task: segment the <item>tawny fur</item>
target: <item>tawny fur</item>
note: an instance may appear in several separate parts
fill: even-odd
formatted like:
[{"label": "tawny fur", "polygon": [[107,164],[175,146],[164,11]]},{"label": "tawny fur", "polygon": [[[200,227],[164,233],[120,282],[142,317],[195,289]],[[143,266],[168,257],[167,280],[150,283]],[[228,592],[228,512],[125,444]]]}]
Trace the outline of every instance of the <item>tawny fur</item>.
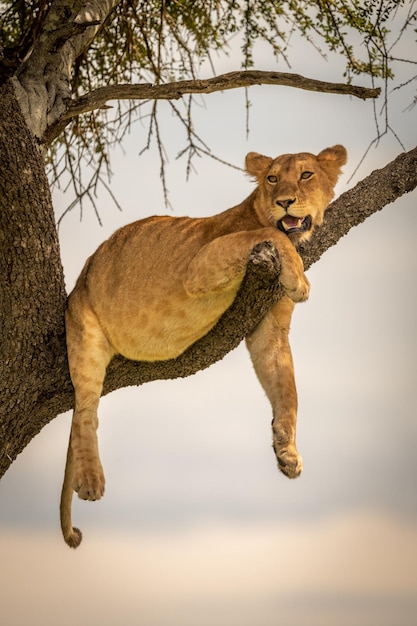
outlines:
[{"label": "tawny fur", "polygon": [[107,365],[116,353],[137,361],[156,361],[174,358],[210,330],[233,301],[241,283],[251,251],[259,243],[270,240],[277,248],[281,262],[280,280],[287,293],[266,316],[246,342],[257,375],[270,401],[273,412],[273,443],[280,470],[290,478],[296,478],[302,471],[302,462],[296,448],[297,397],[288,334],[294,303],[306,300],[309,294],[309,284],[304,274],[302,262],[295,248],[298,242],[309,238],[313,229],[322,222],[324,212],[332,198],[341,167],[346,161],[346,151],[341,145],[323,150],[318,156],[307,153],[281,156],[275,159],[250,152],[246,158],[246,170],[257,180],[257,187],[250,196],[237,206],[209,218],[167,217],[152,217],[135,222],[118,230],[87,261],[69,298],[66,313],[67,346],[71,377],[75,390],[75,405],[61,501],[61,526],[66,543],[76,548],[81,541],[81,532],[71,526],[71,504],[74,489],[82,499],[97,500],[104,494],[105,480],[99,456],[96,430],[98,425],[97,410]]}]

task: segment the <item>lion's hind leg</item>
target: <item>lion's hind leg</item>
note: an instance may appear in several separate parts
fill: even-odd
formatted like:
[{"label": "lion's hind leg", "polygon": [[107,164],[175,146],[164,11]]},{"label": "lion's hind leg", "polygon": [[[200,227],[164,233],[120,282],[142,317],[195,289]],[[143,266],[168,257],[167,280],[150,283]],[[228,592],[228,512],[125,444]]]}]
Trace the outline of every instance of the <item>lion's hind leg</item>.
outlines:
[{"label": "lion's hind leg", "polygon": [[97,410],[107,366],[114,353],[101,328],[95,315],[88,306],[82,306],[78,294],[74,293],[69,299],[69,307],[66,313],[66,326],[68,357],[71,377],[75,392],[75,406],[73,415],[63,490],[61,500],[61,524],[65,539],[70,546],[73,537],[80,532],[72,528],[71,519],[71,510],[72,490],[76,491],[81,499],[92,500],[99,500],[104,493],[105,479],[99,456],[97,436],[98,419]]}]

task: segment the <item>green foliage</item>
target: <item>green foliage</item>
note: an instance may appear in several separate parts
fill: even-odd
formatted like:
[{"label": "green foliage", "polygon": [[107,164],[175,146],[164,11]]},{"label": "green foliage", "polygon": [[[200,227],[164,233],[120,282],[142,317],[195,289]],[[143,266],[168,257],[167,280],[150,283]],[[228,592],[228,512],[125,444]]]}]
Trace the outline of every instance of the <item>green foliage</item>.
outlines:
[{"label": "green foliage", "polygon": [[[369,74],[373,76],[385,76],[390,73],[387,42],[395,16],[402,7],[415,4],[402,0],[318,0],[314,2],[299,0],[122,0],[109,17],[93,43],[76,65],[73,72],[74,93],[81,93],[104,84],[137,80],[174,80],[195,76],[200,64],[217,52],[227,53],[232,38],[241,36],[242,67],[253,67],[255,46],[262,41],[267,42],[275,56],[285,58],[289,39],[297,31],[324,52],[328,51],[341,53],[346,59],[346,74]],[[42,25],[42,21],[51,3],[45,0],[8,0],[0,2],[0,42],[6,55],[16,54],[20,59],[27,54]],[[416,23],[416,10],[408,16],[408,26]]]}]

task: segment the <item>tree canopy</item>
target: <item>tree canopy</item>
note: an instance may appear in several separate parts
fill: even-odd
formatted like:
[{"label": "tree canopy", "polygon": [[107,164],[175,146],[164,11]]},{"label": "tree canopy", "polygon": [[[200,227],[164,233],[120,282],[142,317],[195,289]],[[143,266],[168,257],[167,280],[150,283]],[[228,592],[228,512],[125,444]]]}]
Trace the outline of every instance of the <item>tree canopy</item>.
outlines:
[{"label": "tree canopy", "polygon": [[[309,2],[297,0],[248,0],[241,2],[230,0],[155,0],[91,2],[23,1],[0,2],[0,37],[1,53],[0,78],[16,76],[24,87],[41,76],[54,75],[46,85],[50,109],[48,121],[37,115],[40,126],[35,131],[50,148],[51,180],[57,182],[64,172],[69,174],[74,194],[74,204],[82,200],[100,181],[104,183],[110,167],[110,149],[123,139],[133,119],[141,115],[148,125],[148,140],[143,142],[146,149],[153,137],[162,151],[163,139],[160,135],[157,116],[157,101],[162,98],[170,100],[176,120],[188,132],[188,143],[183,149],[189,155],[188,167],[196,153],[208,151],[192,125],[193,95],[255,84],[284,84],[299,88],[350,94],[363,98],[373,98],[382,87],[385,99],[389,89],[401,87],[394,82],[397,63],[410,64],[412,81],[417,59],[401,47],[404,34],[416,24],[415,2],[369,0],[365,2],[340,0]],[[255,69],[256,48],[262,45],[267,46],[278,65],[290,71],[292,45],[296,36],[302,36],[327,59],[336,54],[344,59],[345,70],[340,83],[335,85],[285,72],[262,72]],[[230,75],[215,78],[217,59],[240,50],[240,68]],[[358,87],[351,82],[358,77],[367,82],[367,88]]]}]

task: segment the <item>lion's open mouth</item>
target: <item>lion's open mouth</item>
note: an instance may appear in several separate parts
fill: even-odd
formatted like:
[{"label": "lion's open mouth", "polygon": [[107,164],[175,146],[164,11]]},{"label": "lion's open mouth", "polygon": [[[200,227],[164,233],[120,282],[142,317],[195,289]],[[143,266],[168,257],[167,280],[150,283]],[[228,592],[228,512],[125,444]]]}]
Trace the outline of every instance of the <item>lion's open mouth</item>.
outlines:
[{"label": "lion's open mouth", "polygon": [[312,221],[310,214],[303,218],[299,218],[287,215],[278,221],[277,225],[278,229],[287,234],[298,232],[302,233],[307,231],[311,229]]}]

